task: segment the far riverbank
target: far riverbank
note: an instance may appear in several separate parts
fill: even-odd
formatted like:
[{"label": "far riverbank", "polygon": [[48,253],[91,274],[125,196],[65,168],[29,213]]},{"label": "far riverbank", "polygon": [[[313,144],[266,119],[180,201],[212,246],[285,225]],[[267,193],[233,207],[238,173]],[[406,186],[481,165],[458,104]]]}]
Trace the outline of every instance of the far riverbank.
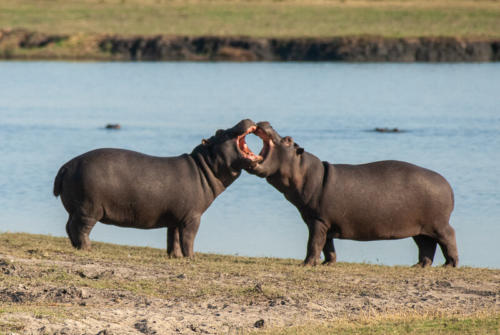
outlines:
[{"label": "far riverbank", "polygon": [[491,62],[500,61],[500,38],[418,37],[395,38],[376,36],[353,36],[310,38],[270,38],[235,36],[204,36],[138,35],[84,34],[49,34],[21,29],[2,29],[0,33],[0,59],[45,60],[90,60],[113,61],[325,61],[364,62]]}]

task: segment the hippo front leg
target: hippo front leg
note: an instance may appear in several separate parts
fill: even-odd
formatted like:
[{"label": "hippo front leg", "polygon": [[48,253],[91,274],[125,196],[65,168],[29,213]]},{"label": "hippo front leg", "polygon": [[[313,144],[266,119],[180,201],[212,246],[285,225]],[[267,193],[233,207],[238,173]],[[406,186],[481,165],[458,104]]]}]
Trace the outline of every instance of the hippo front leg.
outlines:
[{"label": "hippo front leg", "polygon": [[193,218],[185,223],[179,230],[180,243],[182,251],[184,257],[194,257],[194,240],[198,230],[200,223],[200,216]]},{"label": "hippo front leg", "polygon": [[317,220],[313,220],[307,223],[309,231],[309,235],[307,249],[307,255],[304,261],[304,265],[309,265],[314,266],[318,264],[320,259],[320,255],[322,250],[325,245],[326,241],[328,228],[324,222]]},{"label": "hippo front leg", "polygon": [[180,239],[179,228],[177,227],[170,227],[168,228],[167,229],[167,253],[170,258],[179,258],[183,257],[183,254],[181,248]]}]

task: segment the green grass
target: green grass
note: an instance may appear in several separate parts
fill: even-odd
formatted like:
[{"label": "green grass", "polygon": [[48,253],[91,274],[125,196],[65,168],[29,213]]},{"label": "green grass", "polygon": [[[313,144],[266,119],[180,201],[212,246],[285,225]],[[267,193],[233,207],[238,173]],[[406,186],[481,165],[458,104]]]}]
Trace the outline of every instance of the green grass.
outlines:
[{"label": "green grass", "polygon": [[324,325],[320,325],[293,327],[285,329],[273,329],[257,333],[262,335],[266,334],[281,335],[300,335],[313,334],[317,335],[336,334],[378,335],[395,334],[430,335],[478,334],[491,335],[500,334],[500,315],[479,315],[475,317],[468,317],[464,318],[458,317],[424,317],[419,318],[407,317],[400,319],[369,319],[361,321],[357,321],[330,323]]},{"label": "green grass", "polygon": [[261,37],[320,37],[370,34],[391,37],[426,36],[455,36],[500,37],[500,2],[496,0],[371,0],[232,0],[194,0],[190,1],[170,0],[1,0],[0,5],[0,27],[22,28],[50,33],[70,33],[163,34],[198,36],[203,35],[241,35]]}]

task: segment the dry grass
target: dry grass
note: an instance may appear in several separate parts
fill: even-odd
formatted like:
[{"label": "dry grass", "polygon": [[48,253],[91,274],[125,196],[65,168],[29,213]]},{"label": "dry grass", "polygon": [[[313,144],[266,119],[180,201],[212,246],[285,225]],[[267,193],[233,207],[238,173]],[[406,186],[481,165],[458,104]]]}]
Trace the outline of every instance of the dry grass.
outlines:
[{"label": "dry grass", "polygon": [[[57,325],[66,319],[85,320],[92,318],[92,324],[99,324],[100,316],[108,323],[115,317],[134,322],[135,313],[130,314],[130,308],[150,308],[149,313],[159,318],[166,314],[164,308],[179,308],[174,312],[183,316],[189,327],[202,327],[190,318],[200,317],[211,327],[208,332],[220,333],[228,323],[249,330],[259,315],[266,319],[265,334],[384,334],[389,333],[430,334],[432,329],[438,334],[451,334],[458,329],[466,330],[471,334],[499,333],[500,307],[497,300],[500,295],[500,270],[464,267],[453,269],[438,267],[424,269],[400,266],[394,267],[376,265],[339,263],[334,266],[301,267],[299,260],[226,256],[210,254],[197,254],[195,259],[167,259],[165,250],[100,243],[94,243],[91,253],[72,249],[67,239],[38,235],[2,233],[0,237],[0,332],[14,331],[24,324],[33,324],[39,328],[39,322]],[[179,327],[167,322],[164,327]],[[226,313],[224,324],[219,319]],[[236,314],[235,310],[246,311]]]},{"label": "dry grass", "polygon": [[392,37],[425,36],[467,36],[500,37],[500,2],[496,0],[418,0],[380,0],[376,1],[358,0],[194,0],[187,1],[170,0],[1,0],[0,5],[0,27],[22,28],[50,33],[106,33],[129,34],[164,34],[198,36],[203,35],[241,35],[265,37],[317,37],[371,34]]},{"label": "dry grass", "polygon": [[[98,288],[115,288],[127,290],[141,294],[164,297],[201,298],[208,295],[222,295],[237,302],[259,295],[269,299],[279,297],[306,298],[313,300],[328,296],[334,296],[340,299],[354,295],[372,296],[378,292],[403,293],[405,289],[400,283],[415,282],[417,286],[440,281],[450,281],[459,280],[465,283],[477,283],[479,280],[499,282],[500,271],[496,270],[466,267],[452,268],[435,267],[428,269],[424,269],[402,266],[389,266],[362,264],[338,263],[334,266],[301,267],[301,261],[292,259],[258,258],[209,254],[197,254],[196,259],[169,259],[164,250],[145,247],[134,247],[95,242],[91,252],[80,251],[72,248],[66,238],[58,238],[41,235],[0,233],[0,254],[6,254],[16,258],[28,258],[34,261],[30,266],[39,273],[38,277],[29,278],[33,283],[38,281],[65,284],[70,283]],[[131,271],[144,271],[145,275],[137,278],[132,282],[126,278],[102,275],[99,281],[95,281],[78,271],[68,271],[67,264],[88,264],[93,262],[106,265],[112,270],[115,266],[126,264]],[[19,279],[4,275],[4,281]],[[255,290],[256,284],[261,284],[262,290]],[[190,280],[176,280],[179,276]]]}]

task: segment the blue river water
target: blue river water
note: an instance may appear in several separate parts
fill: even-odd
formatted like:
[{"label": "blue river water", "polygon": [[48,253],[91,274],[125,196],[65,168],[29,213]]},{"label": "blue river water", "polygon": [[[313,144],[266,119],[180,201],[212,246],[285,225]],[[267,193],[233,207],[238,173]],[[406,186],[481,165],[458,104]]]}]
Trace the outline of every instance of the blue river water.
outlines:
[{"label": "blue river water", "polygon": [[[435,170],[447,178],[454,189],[456,201],[450,224],[456,229],[461,265],[500,269],[500,64],[349,64],[327,63],[109,63],[37,62],[0,62],[0,232],[25,232],[65,236],[66,213],[60,201],[52,195],[53,180],[60,166],[73,157],[94,148],[105,147],[126,148],[154,155],[171,156],[187,152],[218,129],[230,127],[243,118],[269,121],[281,135],[290,135],[309,152],[332,163],[360,163],[388,159],[403,160]],[[203,252],[302,259],[305,255],[307,230],[296,209],[264,180],[244,173],[216,200],[204,215],[195,243],[195,251]],[[339,261],[410,265],[417,261],[417,249],[412,239],[373,242],[335,241]],[[166,230],[137,230],[97,224],[91,234],[91,240],[165,248]],[[374,127],[397,127],[405,131],[397,134],[372,132]],[[250,148],[257,152],[261,145],[254,135],[247,136]],[[102,128],[108,123],[121,123],[122,130],[107,131]],[[444,262],[438,247],[435,264]]]}]

